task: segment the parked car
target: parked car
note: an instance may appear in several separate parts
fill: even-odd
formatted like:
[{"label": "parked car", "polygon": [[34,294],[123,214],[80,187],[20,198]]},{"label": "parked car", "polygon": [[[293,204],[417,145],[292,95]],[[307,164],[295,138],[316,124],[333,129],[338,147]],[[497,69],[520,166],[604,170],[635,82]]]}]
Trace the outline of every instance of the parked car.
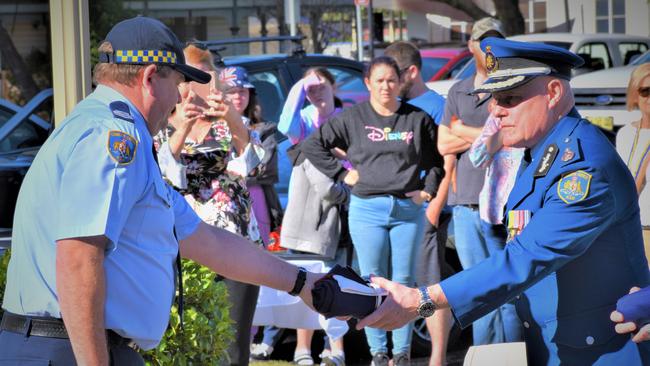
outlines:
[{"label": "parked car", "polygon": [[577,76],[570,81],[575,97],[577,107],[580,113],[593,123],[610,132],[614,133],[624,125],[640,118],[639,110],[627,111],[626,106],[626,90],[632,72],[638,65],[650,62],[650,51],[647,51],[625,66],[608,69]]},{"label": "parked car", "polygon": [[422,77],[425,82],[432,81],[449,79],[456,75],[465,64],[473,57],[467,48],[462,48],[436,48],[420,50],[422,61]]},{"label": "parked car", "polygon": [[12,226],[14,210],[19,189],[23,179],[37,152],[46,139],[52,127],[52,89],[47,89],[40,92],[22,107],[4,99],[0,99],[0,247],[7,247],[10,241],[10,230]]},{"label": "parked car", "polygon": [[[576,97],[576,107],[585,117],[605,131],[611,141],[616,128],[634,119],[634,114],[625,110],[625,89],[632,68],[621,67],[632,63],[636,65],[647,61],[650,57],[647,52],[650,48],[650,38],[620,34],[582,34],[560,33],[540,33],[514,36],[508,39],[529,42],[539,42],[553,45],[567,49],[581,56],[585,61],[585,65],[575,70],[573,79],[571,83]],[[472,58],[455,77],[449,80],[431,82],[427,83],[428,87],[446,97],[451,86],[460,80],[473,74],[475,70],[475,63]]]},{"label": "parked car", "polygon": [[552,33],[536,33],[509,37],[509,39],[520,41],[544,43],[554,45],[571,51],[577,54],[583,58],[586,64],[574,71],[574,76],[584,73],[605,69],[627,65],[632,61],[634,57],[646,52],[650,47],[650,38],[646,37],[621,34],[606,34],[602,33],[594,34]]}]

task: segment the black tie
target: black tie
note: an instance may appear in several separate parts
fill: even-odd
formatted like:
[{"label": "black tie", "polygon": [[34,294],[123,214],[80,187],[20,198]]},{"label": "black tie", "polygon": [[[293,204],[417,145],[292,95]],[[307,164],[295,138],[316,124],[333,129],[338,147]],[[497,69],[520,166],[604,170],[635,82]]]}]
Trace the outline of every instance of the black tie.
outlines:
[{"label": "black tie", "polygon": [[[177,254],[176,261],[176,271],[178,279],[178,288],[179,294],[177,298],[176,297],[177,303],[181,329],[184,329],[183,314],[184,303],[183,298],[183,287],[182,270],[182,266],[180,252],[180,244],[178,241],[177,235],[174,226],[173,230],[173,234],[179,246],[179,250]],[[158,167],[160,172],[159,162],[158,161],[157,152],[154,145],[152,143],[152,151],[153,157]]]}]

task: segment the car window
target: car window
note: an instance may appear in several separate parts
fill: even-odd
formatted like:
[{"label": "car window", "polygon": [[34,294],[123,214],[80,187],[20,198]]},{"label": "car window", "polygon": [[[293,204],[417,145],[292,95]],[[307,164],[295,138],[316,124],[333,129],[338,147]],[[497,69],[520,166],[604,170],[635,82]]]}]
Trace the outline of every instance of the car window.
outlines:
[{"label": "car window", "polygon": [[285,99],[282,90],[278,76],[276,71],[264,71],[260,72],[252,72],[249,76],[251,82],[255,87],[258,103],[261,107],[262,119],[265,121],[278,122]]},{"label": "car window", "polygon": [[467,56],[461,60],[456,63],[440,80],[452,79],[453,78],[460,72],[467,63],[469,61],[472,59],[472,56]]},{"label": "car window", "polygon": [[456,75],[454,78],[460,80],[465,79],[473,75],[476,71],[476,66],[475,61],[472,56],[470,59]]},{"label": "car window", "polygon": [[585,62],[582,68],[586,68],[592,71],[609,68],[613,66],[612,61],[607,48],[606,44],[602,43],[588,43],[583,45],[578,49],[577,54],[584,59]]},{"label": "car window", "polygon": [[450,59],[445,58],[435,57],[422,57],[422,69],[421,71],[422,77],[425,82],[430,80]]},{"label": "car window", "polygon": [[[341,100],[346,107],[368,99],[368,91],[363,80],[363,75],[359,70],[338,66],[327,66],[328,71],[330,71],[335,79],[336,89],[336,94]],[[303,67],[303,72],[309,68],[307,67]]]},{"label": "car window", "polygon": [[618,45],[621,58],[622,56],[623,64],[625,65],[629,64],[635,56],[641,55],[643,53],[648,50],[647,44],[640,42],[622,42]]},{"label": "car window", "polygon": [[[0,142],[0,153],[4,153],[23,148],[34,147],[40,146],[45,140],[47,136],[47,131],[30,122],[29,120],[25,119],[4,138]],[[2,127],[15,113],[12,109],[0,108],[0,127]]]},{"label": "car window", "polygon": [[639,65],[641,64],[650,62],[650,51],[649,51],[640,56],[633,61],[632,62],[631,64],[635,65]]}]

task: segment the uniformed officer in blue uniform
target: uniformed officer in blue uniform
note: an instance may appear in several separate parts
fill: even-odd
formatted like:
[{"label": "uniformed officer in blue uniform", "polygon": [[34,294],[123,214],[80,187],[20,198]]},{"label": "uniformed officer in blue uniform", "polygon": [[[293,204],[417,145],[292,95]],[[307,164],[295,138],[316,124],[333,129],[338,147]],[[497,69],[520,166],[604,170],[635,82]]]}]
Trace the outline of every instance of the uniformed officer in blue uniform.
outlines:
[{"label": "uniformed officer in blue uniform", "polygon": [[0,365],[13,365],[31,362],[53,365],[86,365],[108,365],[110,357],[114,365],[141,365],[143,360],[130,346],[150,349],[157,345],[166,329],[175,289],[175,265],[181,244],[183,255],[235,280],[269,286],[299,294],[310,305],[314,276],[268,254],[235,235],[201,222],[183,198],[163,182],[153,151],[152,136],[166,125],[169,114],[179,101],[178,84],[186,81],[209,82],[210,75],[185,64],[181,43],[165,25],[154,19],[137,17],[119,23],[109,33],[100,50],[100,62],[94,71],[98,87],[63,120],[39,151],[21,187],[14,221],[11,257],[3,306],[5,311],[0,328]]},{"label": "uniformed officer in blue uniform", "polygon": [[391,328],[411,319],[421,303],[433,302],[437,307],[451,307],[456,320],[464,327],[506,302],[514,300],[518,315],[523,323],[529,365],[650,365],[650,351],[647,343],[636,344],[626,335],[617,334],[608,317],[618,300],[633,286],[646,287],[650,282],[648,264],[644,255],[638,204],[633,180],[614,148],[600,131],[577,114],[569,84],[571,69],[583,63],[578,56],[563,49],[548,45],[489,38],[480,43],[486,54],[488,78],[475,92],[491,92],[495,100],[493,114],[500,120],[504,145],[526,148],[526,155],[506,207],[509,236],[505,249],[475,266],[421,292],[379,278],[373,280],[393,294],[382,308],[358,324]]}]

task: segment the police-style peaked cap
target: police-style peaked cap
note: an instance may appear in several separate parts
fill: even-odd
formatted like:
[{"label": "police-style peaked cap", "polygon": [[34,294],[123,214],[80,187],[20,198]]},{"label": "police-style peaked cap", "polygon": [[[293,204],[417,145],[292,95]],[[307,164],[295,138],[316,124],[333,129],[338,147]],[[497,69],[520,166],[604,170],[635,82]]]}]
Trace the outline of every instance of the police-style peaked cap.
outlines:
[{"label": "police-style peaked cap", "polygon": [[186,81],[195,81],[201,83],[207,83],[212,78],[209,74],[186,64],[183,52],[183,45],[176,36],[168,27],[158,20],[142,16],[138,16],[120,22],[113,27],[107,35],[105,41],[111,42],[113,53],[100,53],[98,62],[120,64],[137,64],[141,65],[152,64],[167,65],[184,75]]},{"label": "police-style peaked cap", "polygon": [[582,58],[571,52],[562,48],[541,43],[522,42],[492,37],[487,37],[481,43],[481,47],[486,55],[486,65],[488,78],[484,83],[474,90],[475,93],[503,91],[514,88],[528,81],[537,76],[546,75],[554,76],[569,80],[572,69],[581,66],[584,62]]}]

